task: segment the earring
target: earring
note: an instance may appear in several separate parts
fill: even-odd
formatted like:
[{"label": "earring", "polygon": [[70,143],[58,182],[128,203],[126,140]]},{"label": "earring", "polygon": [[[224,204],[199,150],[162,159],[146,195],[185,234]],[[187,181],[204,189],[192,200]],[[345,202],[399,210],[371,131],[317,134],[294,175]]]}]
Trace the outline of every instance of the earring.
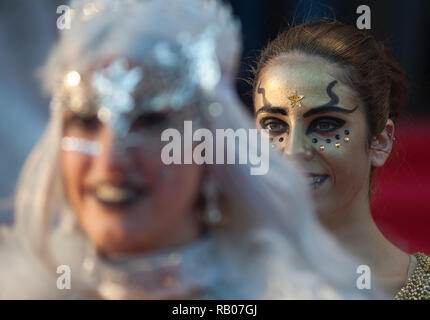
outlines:
[{"label": "earring", "polygon": [[210,227],[215,227],[220,225],[223,219],[222,213],[218,205],[218,193],[217,188],[213,179],[210,175],[204,184],[203,188],[205,200],[205,210],[203,214],[203,220],[206,225]]}]

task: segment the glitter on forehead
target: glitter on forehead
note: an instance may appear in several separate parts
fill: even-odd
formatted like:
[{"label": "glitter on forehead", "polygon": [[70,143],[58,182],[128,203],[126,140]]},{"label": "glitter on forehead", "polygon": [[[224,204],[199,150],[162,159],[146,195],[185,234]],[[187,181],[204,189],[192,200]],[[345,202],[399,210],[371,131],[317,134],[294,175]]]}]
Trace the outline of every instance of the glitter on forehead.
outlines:
[{"label": "glitter on forehead", "polygon": [[195,85],[191,83],[188,75],[189,64],[191,63],[184,55],[181,48],[163,40],[157,42],[153,47],[151,54],[147,63],[153,69],[161,76],[161,81],[169,84],[166,88],[158,90],[156,94],[150,98],[147,104],[152,111],[162,111],[166,109],[172,109],[177,110],[189,105],[195,94],[196,90]]},{"label": "glitter on forehead", "polygon": [[130,70],[127,69],[127,62],[123,59],[117,59],[105,69],[94,72],[92,76],[92,86],[99,100],[101,106],[109,109],[112,114],[121,114],[130,112],[134,107],[134,100],[132,95],[137,85],[143,79],[143,73],[141,69],[137,67]]},{"label": "glitter on forehead", "polygon": [[172,49],[169,45],[169,43],[165,41],[160,41],[154,45],[153,51],[154,55],[157,60],[157,61],[161,66],[169,68],[175,67],[179,62],[179,58]]},{"label": "glitter on forehead", "polygon": [[111,125],[118,136],[125,136],[129,129],[129,122],[123,117],[135,108],[135,101],[133,95],[134,90],[143,77],[143,71],[138,67],[129,70],[126,59],[117,59],[110,64],[106,69],[99,70],[93,73],[91,83],[94,91],[98,100],[99,106],[97,114],[99,119],[103,122]]},{"label": "glitter on forehead", "polygon": [[216,26],[209,26],[200,34],[194,37],[189,32],[182,32],[175,38],[180,48],[174,48],[168,43],[163,41],[159,42],[155,45],[152,53],[159,68],[165,71],[176,71],[180,73],[175,78],[171,84],[169,89],[160,91],[151,100],[149,104],[152,109],[158,111],[164,108],[180,109],[191,104],[199,89],[207,93],[211,92],[219,81],[221,77],[221,73],[218,60],[216,54]]},{"label": "glitter on forehead", "polygon": [[214,89],[215,85],[219,82],[221,75],[218,60],[216,54],[216,26],[211,26],[205,29],[205,30],[193,44],[189,45],[183,43],[184,50],[188,57],[194,62],[190,71],[190,77],[194,82],[199,84],[203,90],[210,91]]}]

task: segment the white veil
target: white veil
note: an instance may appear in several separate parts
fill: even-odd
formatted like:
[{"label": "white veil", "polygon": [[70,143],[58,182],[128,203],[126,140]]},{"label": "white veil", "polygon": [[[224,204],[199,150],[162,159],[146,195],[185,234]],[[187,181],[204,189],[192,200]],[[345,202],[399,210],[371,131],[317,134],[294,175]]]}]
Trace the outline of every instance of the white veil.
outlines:
[{"label": "white veil", "polygon": [[[341,249],[318,224],[313,212],[307,188],[303,178],[289,167],[286,158],[270,150],[269,172],[264,175],[250,175],[250,165],[208,165],[219,188],[231,206],[229,224],[212,232],[212,237],[190,246],[152,256],[138,257],[133,263],[125,262],[124,272],[146,260],[156,265],[160,257],[171,257],[178,252],[183,255],[179,263],[181,288],[199,287],[212,293],[207,296],[226,299],[347,298],[370,298],[369,294],[357,289],[356,284],[358,264]],[[212,90],[205,92],[206,98],[222,106],[222,112],[216,117],[205,116],[202,125],[210,130],[223,129],[255,128],[254,123],[234,91],[234,79],[241,49],[239,23],[233,19],[230,8],[217,1],[185,0],[112,1],[97,0],[93,1],[72,1],[74,10],[71,30],[64,31],[41,73],[46,90],[52,95],[68,70],[88,69],[102,56],[125,56],[139,61],[148,49],[148,39],[159,39],[174,43],[184,31],[195,38],[210,26],[214,32],[216,61],[219,68],[219,78]],[[3,246],[7,248],[14,234],[20,239],[27,255],[35,256],[28,263],[46,265],[57,266],[65,261],[76,266],[74,276],[78,277],[82,290],[74,292],[79,297],[83,297],[94,288],[94,280],[85,273],[89,263],[85,257],[91,254],[85,239],[77,227],[63,194],[58,163],[62,125],[62,109],[52,108],[50,121],[42,137],[28,158],[19,181],[16,199],[15,231],[3,236]],[[96,284],[98,295],[110,298],[137,297],[128,286],[129,281],[111,276],[103,285]],[[7,282],[16,267],[4,259],[0,259],[0,297],[20,296],[16,282]],[[175,296],[180,290],[170,294],[168,287],[147,298],[159,298]],[[193,275],[193,266],[200,256],[200,276]],[[15,252],[15,248],[0,252],[4,257]],[[135,275],[145,277],[140,269]],[[207,73],[198,80],[205,81]],[[121,263],[114,269],[121,270]],[[51,290],[57,296],[59,291]],[[152,274],[151,269],[144,274]]]}]

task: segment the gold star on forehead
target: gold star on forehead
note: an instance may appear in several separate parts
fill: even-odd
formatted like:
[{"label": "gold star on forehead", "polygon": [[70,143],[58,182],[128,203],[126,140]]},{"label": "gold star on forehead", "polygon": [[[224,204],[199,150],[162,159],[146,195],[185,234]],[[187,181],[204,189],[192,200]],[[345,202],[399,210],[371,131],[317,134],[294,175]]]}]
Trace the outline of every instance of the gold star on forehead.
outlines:
[{"label": "gold star on forehead", "polygon": [[298,93],[297,92],[296,90],[295,93],[291,96],[288,97],[291,103],[291,107],[293,108],[297,106],[301,107],[301,100],[305,97],[301,95],[296,94]]}]

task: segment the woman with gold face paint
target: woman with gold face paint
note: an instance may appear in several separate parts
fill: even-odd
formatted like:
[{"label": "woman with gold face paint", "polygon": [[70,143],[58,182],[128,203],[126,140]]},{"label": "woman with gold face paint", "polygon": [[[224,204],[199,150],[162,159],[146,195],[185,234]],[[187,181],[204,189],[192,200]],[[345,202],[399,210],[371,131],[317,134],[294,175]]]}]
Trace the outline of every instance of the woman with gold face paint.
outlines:
[{"label": "woman with gold face paint", "polygon": [[312,193],[314,205],[320,222],[335,236],[345,249],[354,254],[362,264],[370,267],[373,282],[381,286],[387,298],[404,299],[430,299],[430,258],[419,252],[410,256],[393,245],[382,235],[372,219],[370,208],[370,187],[374,171],[385,163],[390,154],[395,138],[395,120],[399,109],[404,102],[406,89],[406,78],[401,68],[384,46],[368,34],[335,21],[319,21],[296,26],[279,34],[261,53],[252,79],[256,122],[258,127],[269,131],[272,147],[277,149],[292,161],[299,171],[305,175]]}]

